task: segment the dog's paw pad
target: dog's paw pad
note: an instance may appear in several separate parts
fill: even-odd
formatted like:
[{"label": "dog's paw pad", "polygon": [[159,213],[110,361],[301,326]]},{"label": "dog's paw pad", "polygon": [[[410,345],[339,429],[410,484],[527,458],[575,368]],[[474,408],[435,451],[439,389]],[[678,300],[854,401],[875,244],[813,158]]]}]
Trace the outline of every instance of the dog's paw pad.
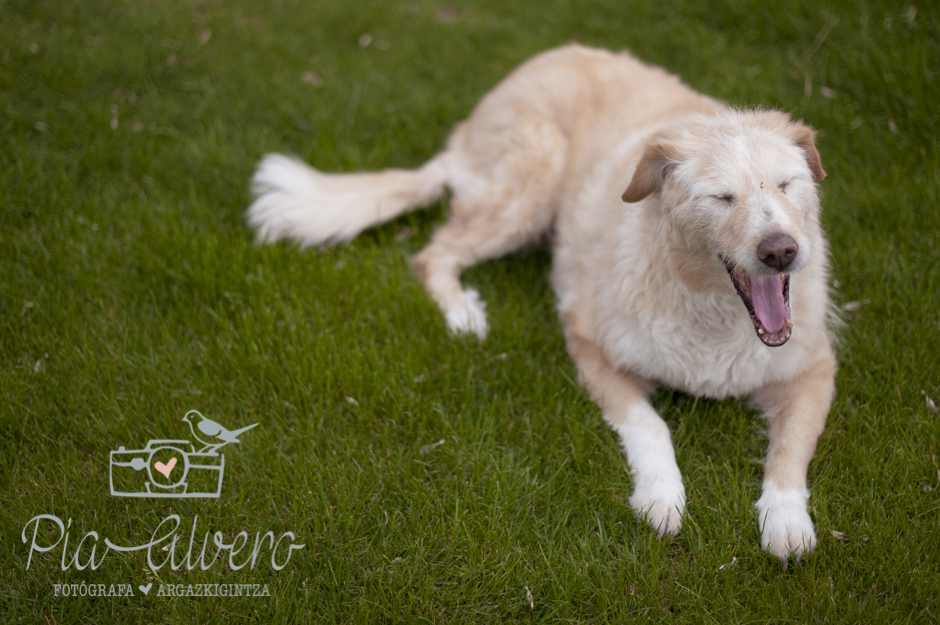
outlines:
[{"label": "dog's paw pad", "polygon": [[648,484],[638,485],[629,500],[632,507],[657,533],[659,537],[677,535],[681,527],[681,522],[685,504],[685,496],[683,487],[680,480],[676,483],[667,483],[661,480]]},{"label": "dog's paw pad", "polygon": [[488,331],[488,326],[485,312],[486,304],[481,300],[478,292],[473,289],[467,289],[462,292],[460,300],[446,312],[446,319],[449,330],[457,334],[464,334],[471,333],[477,335],[481,340],[485,338]]},{"label": "dog's paw pad", "polygon": [[808,493],[797,491],[779,491],[765,486],[763,495],[755,505],[758,511],[761,531],[761,547],[780,559],[787,560],[791,555],[799,559],[803,555],[814,550],[817,540],[813,523],[806,508]]}]

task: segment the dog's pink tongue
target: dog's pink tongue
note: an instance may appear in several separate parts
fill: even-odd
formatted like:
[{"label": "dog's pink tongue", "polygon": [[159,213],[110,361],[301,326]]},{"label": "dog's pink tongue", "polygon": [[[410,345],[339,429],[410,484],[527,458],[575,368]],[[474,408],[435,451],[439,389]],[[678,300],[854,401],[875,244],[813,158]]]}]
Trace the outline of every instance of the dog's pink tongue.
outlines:
[{"label": "dog's pink tongue", "polygon": [[779,276],[767,276],[749,275],[748,277],[754,311],[757,318],[768,332],[773,333],[779,332],[783,329],[785,318],[785,304],[783,292],[783,279]]}]

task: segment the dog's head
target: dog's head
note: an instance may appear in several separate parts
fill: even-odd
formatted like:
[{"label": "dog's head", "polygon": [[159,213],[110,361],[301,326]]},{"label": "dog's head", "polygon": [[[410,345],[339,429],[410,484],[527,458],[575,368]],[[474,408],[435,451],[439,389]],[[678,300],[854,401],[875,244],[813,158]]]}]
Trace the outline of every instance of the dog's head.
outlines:
[{"label": "dog's head", "polygon": [[652,194],[661,194],[657,205],[662,212],[671,238],[688,264],[714,275],[723,266],[747,309],[760,339],[769,346],[783,345],[790,337],[792,327],[789,300],[790,275],[808,266],[814,254],[824,254],[824,245],[819,225],[819,202],[815,183],[825,178],[813,130],[780,112],[772,111],[733,112],[719,117],[694,117],[654,135],[647,145],[622,200],[635,203]]}]

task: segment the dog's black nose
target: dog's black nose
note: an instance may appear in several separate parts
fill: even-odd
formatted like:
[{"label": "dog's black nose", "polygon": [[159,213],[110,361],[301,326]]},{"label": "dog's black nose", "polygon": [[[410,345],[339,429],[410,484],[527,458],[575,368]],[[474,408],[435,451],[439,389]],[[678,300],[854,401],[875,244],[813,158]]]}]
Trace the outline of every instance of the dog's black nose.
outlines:
[{"label": "dog's black nose", "polygon": [[766,265],[772,268],[782,271],[786,270],[793,261],[797,254],[799,247],[796,241],[790,235],[780,232],[770,235],[760,242],[757,248],[757,254],[759,259]]}]

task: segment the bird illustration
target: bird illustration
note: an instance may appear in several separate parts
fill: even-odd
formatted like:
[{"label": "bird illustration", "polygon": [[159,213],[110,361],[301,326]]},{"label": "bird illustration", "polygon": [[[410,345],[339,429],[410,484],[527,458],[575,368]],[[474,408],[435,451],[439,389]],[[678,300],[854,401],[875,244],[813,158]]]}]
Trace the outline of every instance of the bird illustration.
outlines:
[{"label": "bird illustration", "polygon": [[[230,443],[240,442],[237,436],[257,426],[257,423],[245,427],[234,431],[230,431],[221,425],[205,417],[196,410],[191,410],[182,418],[189,426],[194,438],[206,446],[198,453],[214,453],[219,449]],[[216,442],[208,442],[203,436],[216,438]]]}]

